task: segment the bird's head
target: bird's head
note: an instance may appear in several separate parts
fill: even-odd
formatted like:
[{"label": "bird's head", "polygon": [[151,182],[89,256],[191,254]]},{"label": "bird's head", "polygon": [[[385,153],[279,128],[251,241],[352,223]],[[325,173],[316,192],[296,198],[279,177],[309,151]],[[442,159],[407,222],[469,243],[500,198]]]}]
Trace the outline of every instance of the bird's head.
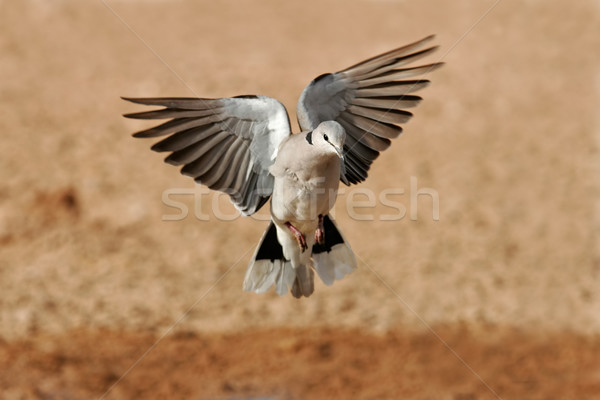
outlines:
[{"label": "bird's head", "polygon": [[312,140],[315,146],[317,146],[327,152],[335,153],[341,158],[343,158],[343,147],[346,135],[344,128],[338,123],[334,121],[326,121],[319,124],[312,134]]}]

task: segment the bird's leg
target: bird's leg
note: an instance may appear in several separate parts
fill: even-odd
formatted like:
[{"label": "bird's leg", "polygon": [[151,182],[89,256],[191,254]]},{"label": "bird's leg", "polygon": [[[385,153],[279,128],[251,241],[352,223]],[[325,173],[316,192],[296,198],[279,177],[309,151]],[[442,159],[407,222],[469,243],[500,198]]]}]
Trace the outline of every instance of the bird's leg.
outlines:
[{"label": "bird's leg", "polygon": [[290,223],[286,221],[285,225],[292,233],[295,237],[302,252],[304,252],[307,248],[306,240],[304,235],[295,227]]},{"label": "bird's leg", "polygon": [[323,245],[325,242],[325,235],[323,221],[323,215],[319,213],[318,220],[318,226],[315,232],[315,240],[317,244]]}]

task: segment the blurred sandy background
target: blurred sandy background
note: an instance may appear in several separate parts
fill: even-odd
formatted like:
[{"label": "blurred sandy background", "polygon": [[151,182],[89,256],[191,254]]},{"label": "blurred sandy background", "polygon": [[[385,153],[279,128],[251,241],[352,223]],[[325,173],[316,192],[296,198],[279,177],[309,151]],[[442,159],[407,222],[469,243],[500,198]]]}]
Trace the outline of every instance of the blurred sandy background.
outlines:
[{"label": "blurred sandy background", "polygon": [[[0,1],[0,309],[0,391],[6,399],[155,398],[336,398],[527,399],[600,397],[600,196],[599,36],[600,8],[597,2],[502,1],[471,30],[493,1],[324,1],[320,2],[234,1],[107,1],[74,1]],[[119,116],[141,108],[121,101],[118,96],[187,96],[219,97],[257,93],[277,98],[287,106],[296,132],[295,104],[304,86],[318,74],[340,70],[365,58],[435,33],[441,49],[428,60],[448,63],[429,77],[434,84],[420,93],[425,99],[402,135],[377,161],[363,186],[377,193],[387,188],[404,188],[407,194],[396,198],[410,212],[410,177],[417,177],[419,187],[435,188],[440,196],[440,221],[432,221],[430,199],[420,196],[418,220],[380,221],[391,209],[377,206],[373,222],[351,219],[342,195],[335,213],[359,260],[359,270],[330,288],[319,283],[313,296],[305,300],[241,292],[244,269],[267,223],[250,219],[200,221],[193,216],[191,195],[176,198],[190,207],[190,216],[181,222],[162,221],[162,215],[174,213],[160,201],[165,189],[193,189],[194,184],[148,149],[152,142],[132,139],[130,133],[149,125]],[[203,197],[202,210],[209,210],[213,197]],[[232,212],[226,201],[217,201],[224,212]],[[161,341],[129,370],[160,337]]]}]

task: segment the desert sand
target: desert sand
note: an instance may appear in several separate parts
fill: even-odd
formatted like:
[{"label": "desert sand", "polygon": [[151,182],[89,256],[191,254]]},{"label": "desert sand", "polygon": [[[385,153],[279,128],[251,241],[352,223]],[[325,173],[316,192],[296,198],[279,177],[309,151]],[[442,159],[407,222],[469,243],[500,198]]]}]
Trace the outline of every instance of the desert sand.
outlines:
[{"label": "desert sand", "polygon": [[[255,398],[292,399],[343,398],[376,399],[600,399],[600,124],[599,27],[600,7],[596,2],[514,1],[399,2],[374,0],[288,2],[92,0],[12,1],[0,1],[0,126],[2,133],[0,171],[0,392],[5,399],[163,398],[228,399]],[[295,132],[295,103],[304,86],[319,74],[340,70],[361,60],[432,34],[441,48],[426,61],[447,63],[428,77],[432,82],[404,133],[373,165],[368,181],[341,194],[334,214],[359,259],[359,270],[328,288],[319,282],[313,296],[299,301],[288,295],[244,293],[241,289],[245,268],[264,229],[266,209],[256,218],[239,218],[225,197],[206,194],[149,148],[153,141],[133,139],[129,134],[150,125],[125,119],[120,114],[141,110],[118,97],[222,97],[256,93],[277,98],[287,106]],[[376,200],[374,208],[350,209],[347,202],[391,189],[405,213],[404,218],[387,218],[394,209]],[[422,195],[411,205],[412,181],[439,194],[439,218],[434,218],[431,198]],[[189,209],[188,217],[172,222],[174,210],[163,202],[165,190]]]}]

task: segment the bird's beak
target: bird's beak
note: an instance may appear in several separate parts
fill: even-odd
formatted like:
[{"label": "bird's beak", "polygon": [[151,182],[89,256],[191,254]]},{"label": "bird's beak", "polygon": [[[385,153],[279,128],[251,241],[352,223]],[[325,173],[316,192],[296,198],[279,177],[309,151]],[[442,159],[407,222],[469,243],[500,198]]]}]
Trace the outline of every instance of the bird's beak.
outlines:
[{"label": "bird's beak", "polygon": [[339,158],[343,160],[344,159],[343,150],[336,146],[332,144],[332,145],[337,153],[339,157]]}]

